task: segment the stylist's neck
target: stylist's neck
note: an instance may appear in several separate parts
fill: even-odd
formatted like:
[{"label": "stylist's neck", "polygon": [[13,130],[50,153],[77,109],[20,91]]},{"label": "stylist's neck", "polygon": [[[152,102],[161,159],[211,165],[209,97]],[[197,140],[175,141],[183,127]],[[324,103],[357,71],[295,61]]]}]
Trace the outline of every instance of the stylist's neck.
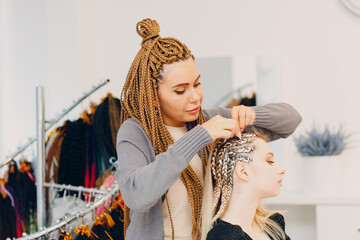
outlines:
[{"label": "stylist's neck", "polygon": [[234,189],[231,195],[229,203],[224,213],[221,217],[221,219],[234,225],[239,225],[244,231],[248,233],[253,231],[253,223],[257,208],[261,200],[250,190],[242,189],[240,192]]},{"label": "stylist's neck", "polygon": [[166,126],[173,127],[181,127],[185,126],[185,122],[177,121],[173,121],[166,119],[163,118],[163,121]]}]

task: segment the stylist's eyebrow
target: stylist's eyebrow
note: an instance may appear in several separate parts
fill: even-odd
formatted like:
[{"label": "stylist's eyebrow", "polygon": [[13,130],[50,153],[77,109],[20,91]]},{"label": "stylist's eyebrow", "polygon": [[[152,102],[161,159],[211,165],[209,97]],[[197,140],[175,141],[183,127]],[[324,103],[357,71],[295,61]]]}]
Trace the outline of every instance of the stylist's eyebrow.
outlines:
[{"label": "stylist's eyebrow", "polygon": [[[180,83],[172,87],[175,88],[181,86],[185,86],[190,84],[188,83]],[[198,79],[199,81],[199,79],[201,75],[199,74],[197,78],[196,78],[194,82],[196,82]]]},{"label": "stylist's eyebrow", "polygon": [[273,158],[274,154],[271,152],[269,152],[265,155],[271,155]]}]

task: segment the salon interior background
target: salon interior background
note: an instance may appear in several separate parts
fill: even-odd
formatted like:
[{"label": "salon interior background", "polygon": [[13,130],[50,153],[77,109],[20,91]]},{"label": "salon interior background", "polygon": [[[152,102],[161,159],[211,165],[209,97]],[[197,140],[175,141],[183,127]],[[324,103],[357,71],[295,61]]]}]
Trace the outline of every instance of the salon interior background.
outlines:
[{"label": "salon interior background", "polygon": [[[35,121],[35,87],[41,85],[45,87],[46,119],[52,118],[102,79],[111,78],[111,83],[84,103],[79,110],[87,109],[91,100],[97,102],[110,90],[116,97],[120,97],[121,89],[131,62],[139,48],[141,40],[135,31],[135,25],[140,20],[147,17],[157,19],[161,27],[161,36],[174,36],[182,40],[193,52],[196,58],[239,57],[247,62],[257,56],[275,56],[280,59],[279,64],[281,71],[281,94],[278,98],[293,105],[302,114],[303,122],[294,134],[303,132],[311,127],[314,121],[336,127],[342,121],[346,130],[356,133],[352,139],[354,143],[359,143],[360,113],[357,105],[360,101],[359,87],[360,73],[360,17],[347,11],[340,0],[295,1],[279,0],[266,1],[260,0],[247,1],[243,0],[219,1],[200,0],[196,1],[184,0],[180,2],[164,0],[144,1],[57,0],[53,1],[39,0],[0,0],[0,163],[11,152],[15,151],[20,142],[25,143],[28,137],[36,136]],[[284,190],[296,190],[302,177],[298,174],[302,159],[298,155],[293,142],[291,138],[283,141],[282,158],[287,171]],[[358,168],[360,169],[360,147],[354,147],[346,152],[346,161],[344,165],[345,191],[360,191]],[[216,82],[207,82],[203,79],[204,86],[221,86],[221,78]],[[205,96],[211,98],[220,96]]]},{"label": "salon interior background", "polygon": [[[110,78],[112,83],[89,100],[97,101],[109,90],[119,97],[123,83],[132,60],[139,48],[140,38],[135,31],[137,21],[146,17],[157,19],[161,26],[161,35],[178,37],[191,48],[196,58],[229,57],[248,59],[261,55],[276,56],[280,58],[282,87],[279,99],[293,105],[303,115],[303,122],[295,133],[300,133],[311,127],[314,121],[335,126],[342,122],[348,131],[359,132],[360,114],[356,104],[360,99],[358,92],[360,73],[360,49],[357,45],[360,41],[360,18],[347,11],[339,0],[299,1],[287,1],[283,0],[265,1],[184,1],[180,4],[163,1],[90,1],[0,0],[0,61],[0,159],[5,159],[6,155],[15,150],[19,143],[25,143],[28,137],[35,136],[35,87],[42,84],[45,88],[46,119],[53,118],[83,93],[103,79]],[[284,141],[283,157],[288,169],[288,176],[290,182],[292,169],[297,167],[296,151],[292,139]],[[348,175],[354,176],[360,165],[360,148],[354,148],[347,151]],[[203,79],[204,86],[220,86],[223,79],[219,78],[217,82],[207,82]],[[80,110],[88,108],[89,104],[85,102]],[[354,135],[354,142],[359,141],[360,135]],[[206,96],[212,98],[221,96]],[[360,185],[353,185],[359,189]]]}]

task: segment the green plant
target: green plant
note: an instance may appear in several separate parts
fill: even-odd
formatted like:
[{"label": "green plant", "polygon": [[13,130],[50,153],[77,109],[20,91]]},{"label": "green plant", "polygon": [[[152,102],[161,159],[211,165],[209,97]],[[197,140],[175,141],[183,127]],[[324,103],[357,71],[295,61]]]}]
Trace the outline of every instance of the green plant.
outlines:
[{"label": "green plant", "polygon": [[300,135],[294,138],[295,143],[298,150],[302,156],[316,156],[333,155],[337,155],[343,152],[347,148],[348,144],[348,139],[350,136],[350,134],[346,134],[341,124],[337,131],[333,132],[330,131],[328,125],[326,125],[323,131],[322,131],[314,125],[311,130],[306,132],[304,135]]}]

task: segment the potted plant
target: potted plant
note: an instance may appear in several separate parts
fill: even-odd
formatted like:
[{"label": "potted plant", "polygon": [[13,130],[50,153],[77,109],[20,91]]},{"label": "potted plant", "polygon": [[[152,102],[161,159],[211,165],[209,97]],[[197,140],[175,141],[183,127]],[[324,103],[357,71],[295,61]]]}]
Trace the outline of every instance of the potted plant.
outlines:
[{"label": "potted plant", "polygon": [[315,195],[333,195],[339,193],[341,185],[341,181],[340,174],[344,159],[343,158],[343,151],[348,148],[350,134],[345,132],[342,125],[335,131],[330,131],[328,124],[322,129],[318,127],[314,124],[312,128],[304,134],[299,135],[298,137],[294,137],[295,144],[300,154],[304,157],[303,166],[303,174],[304,192]]},{"label": "potted plant", "polygon": [[297,136],[299,137],[294,137],[295,144],[299,152],[303,156],[320,156],[339,155],[345,150],[348,145],[348,139],[350,135],[345,133],[341,125],[338,130],[334,132],[330,131],[327,124],[322,132],[314,125],[311,130],[306,132],[306,134]]}]

